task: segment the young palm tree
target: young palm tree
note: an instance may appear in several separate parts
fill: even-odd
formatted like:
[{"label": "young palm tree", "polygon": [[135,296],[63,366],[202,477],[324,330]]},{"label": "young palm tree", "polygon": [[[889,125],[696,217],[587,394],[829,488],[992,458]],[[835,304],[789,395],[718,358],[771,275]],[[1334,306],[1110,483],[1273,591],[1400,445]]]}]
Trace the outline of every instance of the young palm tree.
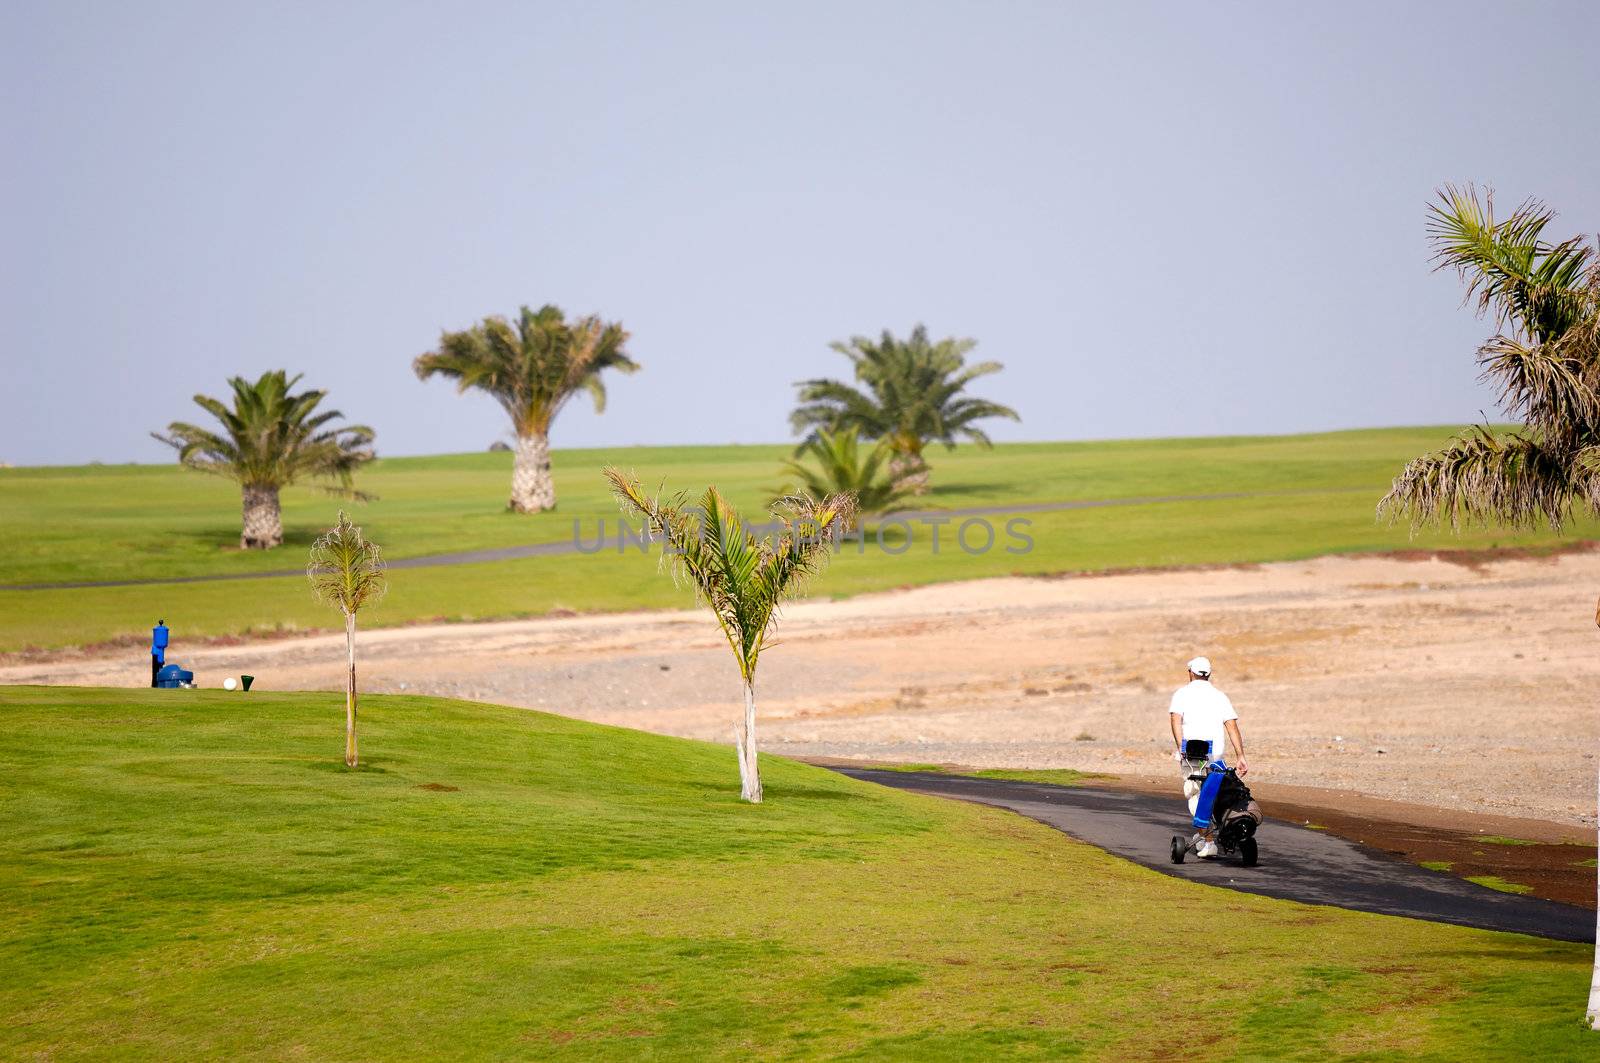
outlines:
[{"label": "young palm tree", "polygon": [[834,431],[819,429],[799,450],[797,457],[811,461],[790,459],[784,462],[784,469],[799,483],[784,488],[780,498],[800,493],[814,498],[823,498],[836,494],[849,494],[856,498],[858,511],[864,515],[888,513],[896,508],[907,492],[882,468],[890,455],[888,442],[880,440],[862,455],[859,433],[853,429]]},{"label": "young palm tree", "polygon": [[887,441],[893,455],[889,472],[910,493],[926,492],[929,474],[923,451],[928,442],[939,442],[951,449],[963,437],[985,447],[991,445],[988,435],[975,422],[998,416],[1020,421],[1018,413],[1007,406],[964,395],[966,386],[976,379],[1002,370],[1001,362],[989,361],[967,366],[965,359],[977,340],[948,338],[930,343],[925,327],[919,324],[905,341],[885,330],[877,342],[859,336],[830,346],[851,360],[859,387],[823,377],[797,383],[800,404],[791,415],[791,425],[796,432],[809,432],[808,443],[820,429],[856,429],[864,438]]},{"label": "young palm tree", "polygon": [[360,609],[380,599],[387,588],[380,548],[364,537],[360,527],[354,525],[341,509],[336,524],[311,547],[307,575],[318,598],[341,611],[345,619],[348,665],[346,692],[347,701],[346,766],[357,767],[357,693],[355,643],[356,619]]},{"label": "young palm tree", "polygon": [[[1559,532],[1577,507],[1600,516],[1600,258],[1594,245],[1578,236],[1557,242],[1544,236],[1554,214],[1538,201],[1527,201],[1502,219],[1496,217],[1491,194],[1480,198],[1475,188],[1446,186],[1430,209],[1429,234],[1440,267],[1458,270],[1481,314],[1492,314],[1499,332],[1477,351],[1483,377],[1500,386],[1500,407],[1523,427],[1501,433],[1479,424],[1438,451],[1412,460],[1395,480],[1379,509],[1393,518],[1407,515],[1414,525],[1499,522],[1527,528],[1542,523]],[[1589,1025],[1600,1030],[1600,948],[1598,944],[1587,1012]]]},{"label": "young palm tree", "polygon": [[279,370],[266,373],[253,382],[241,377],[230,378],[234,407],[202,394],[193,400],[222,424],[221,434],[183,421],[169,424],[166,435],[152,433],[153,437],[175,448],[181,465],[236,480],[241,486],[243,503],[242,549],[269,549],[283,543],[279,489],[306,478],[332,481],[327,488],[348,498],[367,498],[351,486],[354,469],[373,458],[373,429],[360,425],[326,427],[343,414],[335,410],[315,412],[327,393],[318,389],[292,394],[290,390],[301,378]]},{"label": "young palm tree", "polygon": [[466,331],[443,333],[438,350],[418,356],[412,366],[420,380],[438,374],[457,382],[459,393],[474,388],[490,393],[509,414],[517,441],[509,509],[523,513],[537,513],[554,508],[556,500],[550,465],[549,431],[554,420],[570,397],[581,389],[590,393],[597,413],[604,410],[606,391],[600,375],[609,368],[630,374],[640,368],[623,349],[629,334],[617,323],[604,323],[595,315],[567,321],[558,306],[546,305],[536,312],[523,306],[515,326],[501,317],[490,317]]},{"label": "young palm tree", "polygon": [[781,601],[795,593],[802,582],[822,569],[837,538],[855,518],[855,499],[848,494],[834,495],[821,502],[808,498],[787,498],[774,505],[777,534],[758,538],[714,487],[708,487],[695,510],[682,493],[670,498],[648,496],[637,481],[612,467],[604,470],[624,510],[643,517],[649,534],[664,541],[663,564],[671,565],[675,578],[686,577],[713,613],[737,661],[743,683],[745,708],[742,726],[735,729],[742,799],[758,804],[763,799],[757,759],[754,682],[758,660],[769,639]]}]

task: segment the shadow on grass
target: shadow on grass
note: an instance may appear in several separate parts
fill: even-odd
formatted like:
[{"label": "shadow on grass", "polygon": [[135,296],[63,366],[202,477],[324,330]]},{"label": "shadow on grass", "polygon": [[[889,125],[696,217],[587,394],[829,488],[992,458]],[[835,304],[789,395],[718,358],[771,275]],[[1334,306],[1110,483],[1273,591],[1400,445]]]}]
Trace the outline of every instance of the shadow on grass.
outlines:
[{"label": "shadow on grass", "polygon": [[382,758],[376,763],[364,759],[354,768],[347,767],[341,758],[336,756],[326,760],[309,761],[304,765],[310,770],[328,773],[388,775],[392,773],[389,768],[382,766]]},{"label": "shadow on grass", "polygon": [[[868,800],[868,795],[828,788],[804,786],[791,786],[781,782],[775,783],[763,779],[763,795],[765,801],[781,799],[852,800]],[[676,783],[679,787],[709,796],[725,797],[741,804],[739,780],[735,777],[726,783],[720,783],[686,780]]]},{"label": "shadow on grass", "polygon": [[939,509],[945,503],[951,501],[967,501],[975,498],[984,499],[993,499],[1008,486],[992,483],[972,483],[936,484],[928,494],[909,497],[903,504],[907,510]]},{"label": "shadow on grass", "polygon": [[[1498,947],[1428,951],[1426,955],[1430,957],[1450,958],[1477,963],[1482,963],[1490,960],[1501,961],[1513,960],[1526,962],[1531,961],[1545,963],[1552,961],[1564,961],[1574,958],[1571,949],[1575,946],[1557,947],[1546,946],[1542,943],[1531,943],[1525,948]],[[1578,958],[1584,963],[1588,963],[1587,953]]]},{"label": "shadow on grass", "polygon": [[[197,529],[189,534],[176,537],[177,542],[231,553],[257,555],[265,557],[284,557],[295,548],[309,549],[325,528],[295,520],[284,524],[282,545],[266,550],[246,550],[240,546],[242,526],[237,522],[227,525],[214,525]],[[304,559],[292,558],[285,561],[285,567],[291,567]],[[331,514],[327,523],[331,525],[335,518]]]},{"label": "shadow on grass", "polygon": [[773,785],[764,783],[764,793],[767,798],[793,798],[825,800],[865,801],[869,799],[868,795],[839,790],[810,787],[793,787],[780,784]]}]

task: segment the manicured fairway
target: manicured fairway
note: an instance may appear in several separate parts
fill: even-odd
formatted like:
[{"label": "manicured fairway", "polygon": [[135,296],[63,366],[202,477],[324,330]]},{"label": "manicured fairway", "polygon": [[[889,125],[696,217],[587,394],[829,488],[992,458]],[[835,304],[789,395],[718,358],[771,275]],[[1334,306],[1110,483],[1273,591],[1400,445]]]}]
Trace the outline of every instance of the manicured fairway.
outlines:
[{"label": "manicured fairway", "polygon": [[742,806],[730,750],[510,709],[414,697],[368,698],[363,730],[366,769],[343,770],[340,697],[0,687],[0,1058],[287,1058],[794,1059],[1181,1058],[1203,1044],[1207,1058],[1333,1059],[1579,1058],[1596,1044],[1579,1025],[1590,963],[1586,947],[1272,901],[1167,879],[1004,813],[883,790],[789,761],[767,760],[768,803]]},{"label": "manicured fairway", "polygon": [[[1360,550],[1553,543],[1548,534],[1514,535],[1500,530],[1420,535],[1375,523],[1373,507],[1404,460],[1443,441],[1448,428],[1335,433],[1309,436],[1014,445],[935,455],[934,490],[918,508],[971,508],[1094,499],[1134,499],[1239,493],[1253,496],[1027,514],[1031,549],[1014,554],[1001,516],[993,548],[974,556],[955,544],[956,524],[945,525],[936,554],[930,527],[914,524],[909,544],[900,529],[888,528],[884,547],[847,548],[821,588],[831,595],[1004,574],[1284,559]],[[286,493],[287,545],[277,551],[237,551],[237,492],[229,485],[174,468],[0,469],[0,584],[169,577],[298,569],[319,526],[332,521],[338,502],[304,489]],[[692,490],[717,482],[741,505],[756,506],[779,483],[780,446],[562,451],[555,456],[561,509],[531,518],[503,511],[509,458],[490,454],[392,460],[378,463],[362,480],[381,500],[357,508],[357,517],[391,558],[572,539],[575,521],[589,542],[602,518],[614,532],[618,515],[598,474],[610,462],[635,470],[647,481]],[[0,651],[89,643],[137,634],[164,615],[182,637],[329,625],[329,615],[312,601],[302,579],[290,577],[227,583],[0,592]],[[526,559],[397,573],[392,594],[366,623],[392,624],[432,618],[482,618],[674,605],[687,600],[638,556],[598,555]],[[1600,534],[1586,522],[1572,529],[1573,538]],[[974,528],[968,544],[980,549],[985,534]]]}]

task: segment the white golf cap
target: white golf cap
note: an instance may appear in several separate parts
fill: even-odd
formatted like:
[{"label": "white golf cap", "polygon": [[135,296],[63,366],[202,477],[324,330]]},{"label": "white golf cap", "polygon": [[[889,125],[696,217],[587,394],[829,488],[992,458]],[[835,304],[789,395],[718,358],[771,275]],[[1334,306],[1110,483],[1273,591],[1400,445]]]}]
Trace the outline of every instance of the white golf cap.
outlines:
[{"label": "white golf cap", "polygon": [[1204,656],[1197,656],[1189,661],[1187,667],[1189,672],[1199,676],[1210,676],[1212,669],[1212,664],[1208,658]]}]

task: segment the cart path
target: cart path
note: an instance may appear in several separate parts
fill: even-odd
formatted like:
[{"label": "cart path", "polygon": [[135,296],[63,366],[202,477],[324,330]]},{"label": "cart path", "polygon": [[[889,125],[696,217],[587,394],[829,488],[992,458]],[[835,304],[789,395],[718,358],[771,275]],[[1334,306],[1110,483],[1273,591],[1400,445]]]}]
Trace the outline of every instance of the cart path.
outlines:
[{"label": "cart path", "polygon": [[[1362,492],[1381,494],[1381,488],[1357,487],[1332,487],[1253,492],[1236,492],[1101,499],[897,512],[876,519],[879,526],[903,522],[939,521],[962,518],[1021,515],[1036,513],[1202,501],[1220,501],[1315,494],[1336,494]],[[387,569],[425,568],[563,555],[620,552],[639,547],[637,536],[617,534],[597,536],[593,541],[581,541],[589,533],[575,525],[572,538],[556,541],[398,558],[384,561]],[[293,577],[303,577],[304,567],[291,569],[95,581],[77,581],[0,585],[0,591],[36,591],[179,584]]]},{"label": "cart path", "polygon": [[1191,855],[1182,866],[1169,862],[1170,837],[1192,832],[1177,788],[1170,800],[1127,791],[976,778],[932,773],[833,768],[847,776],[899,789],[1005,808],[1055,828],[1075,838],[1164,874],[1240,891],[1308,903],[1586,943],[1594,942],[1595,914],[1579,907],[1491,890],[1443,873],[1431,872],[1341,838],[1269,818],[1260,830],[1260,866],[1244,869],[1235,858],[1203,861]]}]

